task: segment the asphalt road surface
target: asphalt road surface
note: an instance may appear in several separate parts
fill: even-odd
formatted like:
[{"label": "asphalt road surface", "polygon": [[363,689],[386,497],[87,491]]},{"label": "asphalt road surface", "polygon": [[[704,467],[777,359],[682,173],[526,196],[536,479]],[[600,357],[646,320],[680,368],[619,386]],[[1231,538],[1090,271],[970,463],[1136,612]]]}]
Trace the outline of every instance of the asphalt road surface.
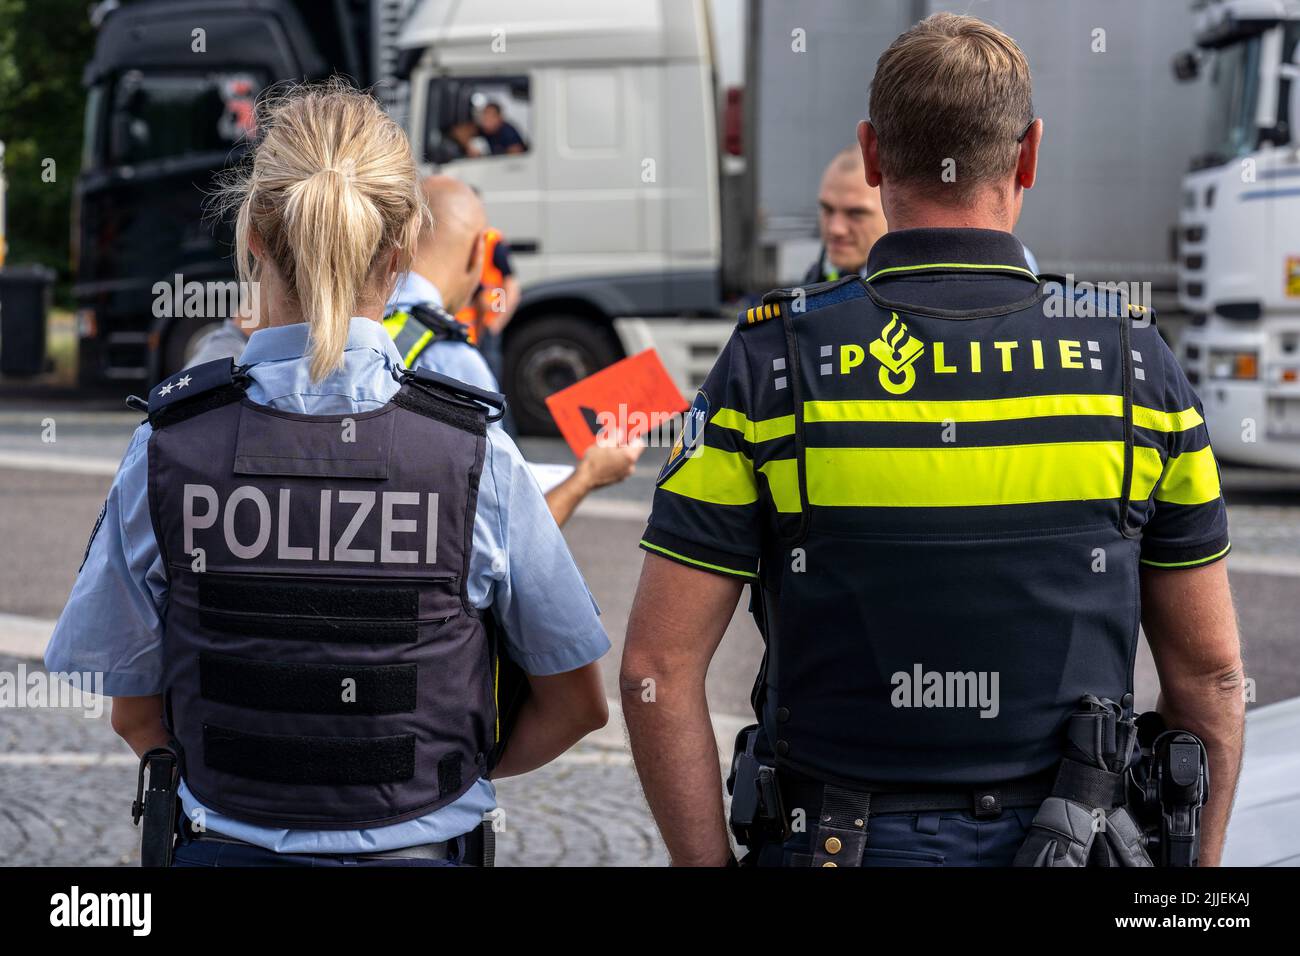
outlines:
[{"label": "asphalt road surface", "polygon": [[[546,769],[499,784],[506,826],[499,838],[501,864],[660,864],[666,860],[630,765],[617,706],[617,664],[642,554],[637,548],[658,467],[667,450],[650,449],[632,480],[591,496],[564,531],[601,609],[614,648],[605,660],[606,691],[612,702],[612,725]],[[104,403],[0,397],[0,673],[37,669],[42,646],[73,582],[90,531],[114,471],[139,416]],[[134,758],[110,730],[106,713],[94,718],[72,710],[0,707],[0,864],[130,865],[139,842],[126,812],[134,793]],[[1229,566],[1241,624],[1248,675],[1255,679],[1255,706],[1300,695],[1300,475],[1224,468],[1234,546]],[[709,672],[709,700],[726,760],[735,730],[747,721],[751,686],[762,648],[742,602]],[[572,462],[559,440],[526,439],[521,445],[530,462]],[[1154,705],[1155,675],[1144,645],[1138,664],[1138,705]]]}]

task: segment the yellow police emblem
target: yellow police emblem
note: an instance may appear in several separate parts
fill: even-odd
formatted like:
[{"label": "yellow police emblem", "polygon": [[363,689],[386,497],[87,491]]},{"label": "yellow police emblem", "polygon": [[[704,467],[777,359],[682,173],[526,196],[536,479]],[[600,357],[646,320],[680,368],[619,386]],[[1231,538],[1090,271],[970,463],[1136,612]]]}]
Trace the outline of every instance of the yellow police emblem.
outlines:
[{"label": "yellow police emblem", "polygon": [[872,341],[869,347],[870,354],[880,362],[879,379],[881,386],[888,392],[895,395],[904,394],[912,388],[916,379],[914,365],[924,351],[924,346],[918,339],[909,335],[906,324],[899,320],[897,313],[892,311],[891,319],[877,339]]}]

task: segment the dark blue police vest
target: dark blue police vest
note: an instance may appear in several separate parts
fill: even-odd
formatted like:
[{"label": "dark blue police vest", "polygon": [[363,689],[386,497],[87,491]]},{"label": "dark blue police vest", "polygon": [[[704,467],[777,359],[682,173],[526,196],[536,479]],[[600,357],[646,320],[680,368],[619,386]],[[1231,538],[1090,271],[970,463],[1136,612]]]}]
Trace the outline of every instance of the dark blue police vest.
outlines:
[{"label": "dark blue police vest", "polygon": [[496,733],[492,657],[484,616],[469,602],[466,590],[478,482],[486,450],[483,408],[409,380],[380,410],[310,417],[248,402],[225,360],[190,370],[156,388],[150,402],[149,491],[151,512],[169,583],[164,639],[165,721],[184,754],[184,780],[200,802],[232,817],[265,826],[318,829],[377,827],[421,816],[458,798],[488,769]]},{"label": "dark blue police vest", "polygon": [[1045,318],[1044,290],[1004,308],[947,314],[889,303],[853,278],[839,301],[801,313],[789,300],[779,303],[793,376],[773,379],[794,400],[796,457],[760,468],[785,531],[770,536],[760,565],[761,597],[754,606],[767,640],[767,658],[754,699],[779,765],[825,781],[843,784],[980,784],[1038,773],[1060,760],[1061,727],[1086,693],[1118,700],[1131,691],[1138,622],[1138,541],[1128,523],[1130,490],[1136,482],[1142,500],[1159,476],[1159,456],[1144,448],[1135,464],[1128,317]]}]

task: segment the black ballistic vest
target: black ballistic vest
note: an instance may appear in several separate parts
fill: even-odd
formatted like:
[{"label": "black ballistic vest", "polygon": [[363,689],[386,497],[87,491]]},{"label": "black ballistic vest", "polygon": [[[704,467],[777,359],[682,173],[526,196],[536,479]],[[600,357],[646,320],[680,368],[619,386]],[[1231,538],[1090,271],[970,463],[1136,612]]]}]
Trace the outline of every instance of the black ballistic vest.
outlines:
[{"label": "black ballistic vest", "polygon": [[485,617],[469,603],[466,590],[477,491],[485,450],[484,410],[408,383],[381,409],[347,415],[305,416],[251,403],[231,381],[228,359],[217,374],[206,365],[192,371],[196,387],[214,376],[227,382],[172,406],[155,394],[150,403],[149,488],[151,514],[169,580],[164,643],[165,723],[183,751],[185,782],[201,803],[241,820],[271,827],[337,829],[383,826],[421,816],[458,798],[489,768],[496,724],[491,651]]},{"label": "black ballistic vest", "polygon": [[[1137,531],[1128,525],[1133,439],[1127,318],[1045,318],[1041,293],[1005,309],[938,316],[879,301],[870,293],[793,316],[783,307],[795,407],[798,472],[785,482],[796,532],[771,535],[762,561],[755,610],[769,646],[754,700],[779,766],[838,784],[976,784],[1011,779],[1045,770],[1061,759],[1061,728],[1086,693],[1118,700],[1131,691],[1139,616]],[[988,689],[997,675],[996,715],[970,700],[981,678]],[[1052,395],[1070,396],[1058,414],[1044,413]],[[1062,369],[1060,339],[1076,340]],[[973,368],[971,342],[979,342],[979,369]],[[1073,414],[1102,406],[1114,414]],[[775,489],[779,472],[763,471]],[[999,403],[975,408],[944,403]]]}]

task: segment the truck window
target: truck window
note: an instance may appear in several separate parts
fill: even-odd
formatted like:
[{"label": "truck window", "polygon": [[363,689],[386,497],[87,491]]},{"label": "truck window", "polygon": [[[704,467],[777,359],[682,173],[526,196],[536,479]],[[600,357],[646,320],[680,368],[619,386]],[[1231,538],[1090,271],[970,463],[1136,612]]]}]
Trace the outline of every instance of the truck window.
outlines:
[{"label": "truck window", "polygon": [[100,83],[90,86],[87,92],[83,130],[82,168],[87,170],[97,167],[102,159],[103,149],[103,130],[102,113],[104,101],[104,88]]},{"label": "truck window", "polygon": [[108,127],[108,163],[115,165],[128,165],[160,159],[227,150],[255,133],[254,102],[264,83],[257,75],[248,72],[214,73],[198,75],[150,74],[130,70],[119,77],[114,87]]},{"label": "truck window", "polygon": [[1258,131],[1255,116],[1258,93],[1261,39],[1256,35],[1216,50],[1210,74],[1211,100],[1208,113],[1209,121],[1202,161],[1206,166],[1223,164],[1256,148]]},{"label": "truck window", "polygon": [[439,165],[460,160],[525,153],[531,149],[532,113],[529,81],[527,77],[506,77],[476,78],[438,77],[430,81],[426,129],[425,160]]}]

